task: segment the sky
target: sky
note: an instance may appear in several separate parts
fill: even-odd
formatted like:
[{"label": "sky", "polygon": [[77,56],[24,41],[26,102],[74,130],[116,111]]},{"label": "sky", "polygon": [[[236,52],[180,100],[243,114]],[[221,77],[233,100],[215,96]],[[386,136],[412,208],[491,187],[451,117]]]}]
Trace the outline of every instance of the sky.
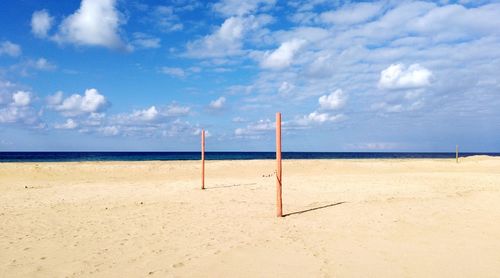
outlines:
[{"label": "sky", "polygon": [[416,1],[236,0],[204,1],[180,0],[160,1],[108,0],[21,0],[1,2],[0,7],[0,151],[199,151],[201,128],[207,131],[207,151],[273,151],[275,147],[275,112],[282,112],[283,151],[355,151],[453,152],[457,143],[464,152],[500,152],[500,1]]}]

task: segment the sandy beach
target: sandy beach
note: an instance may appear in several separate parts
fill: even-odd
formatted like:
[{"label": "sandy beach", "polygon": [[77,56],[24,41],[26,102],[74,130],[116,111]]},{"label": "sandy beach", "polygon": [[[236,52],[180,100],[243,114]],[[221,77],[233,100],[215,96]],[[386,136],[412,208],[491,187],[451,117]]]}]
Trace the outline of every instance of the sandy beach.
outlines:
[{"label": "sandy beach", "polygon": [[461,159],[459,165],[452,159],[374,160],[287,160],[283,162],[283,206],[286,217],[275,218],[275,181],[273,160],[233,161],[206,161],[206,190],[200,190],[199,161],[141,162],[8,163],[0,164],[0,277],[310,277],[498,277],[500,270],[500,158],[471,157]]}]

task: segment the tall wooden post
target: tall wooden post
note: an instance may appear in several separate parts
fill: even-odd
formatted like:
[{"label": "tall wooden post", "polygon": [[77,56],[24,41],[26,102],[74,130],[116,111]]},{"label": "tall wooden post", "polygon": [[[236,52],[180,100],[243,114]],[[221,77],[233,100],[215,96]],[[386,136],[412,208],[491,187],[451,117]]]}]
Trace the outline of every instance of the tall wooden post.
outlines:
[{"label": "tall wooden post", "polygon": [[282,211],[282,167],[281,144],[281,113],[277,112],[279,113],[276,113],[276,163],[277,161],[276,170],[276,177],[277,177],[276,181],[277,193],[277,217],[281,217],[283,216]]},{"label": "tall wooden post", "polygon": [[204,190],[205,188],[205,133],[204,129],[202,129],[201,136],[201,160],[202,164],[201,169],[201,189]]},{"label": "tall wooden post", "polygon": [[460,146],[456,145],[456,163],[460,162],[458,161],[459,155],[459,147]]}]

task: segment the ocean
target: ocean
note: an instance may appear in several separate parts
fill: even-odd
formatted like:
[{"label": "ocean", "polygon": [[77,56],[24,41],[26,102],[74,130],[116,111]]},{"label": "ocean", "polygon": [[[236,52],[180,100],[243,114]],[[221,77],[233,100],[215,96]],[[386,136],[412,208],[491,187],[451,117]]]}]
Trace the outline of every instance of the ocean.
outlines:
[{"label": "ocean", "polygon": [[[0,162],[60,162],[83,161],[161,161],[184,160],[200,160],[200,152],[0,152]],[[431,158],[455,158],[455,153],[435,152],[282,152],[283,159],[381,159],[408,159]],[[206,152],[205,156],[207,160],[241,160],[264,159],[275,159],[275,152]],[[500,153],[460,153],[460,157],[464,157],[476,155],[500,156]]]}]

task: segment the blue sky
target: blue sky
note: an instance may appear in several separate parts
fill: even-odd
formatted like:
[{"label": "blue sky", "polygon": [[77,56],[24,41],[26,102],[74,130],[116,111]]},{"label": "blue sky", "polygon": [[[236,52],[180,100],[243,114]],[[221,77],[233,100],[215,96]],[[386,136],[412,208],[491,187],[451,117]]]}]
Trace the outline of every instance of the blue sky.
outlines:
[{"label": "blue sky", "polygon": [[100,0],[47,1],[3,1],[0,5],[0,150],[10,151],[21,150],[199,150],[199,132],[203,127],[208,131],[207,150],[265,151],[274,149],[274,117],[277,110],[283,113],[283,147],[285,151],[453,151],[457,143],[463,151],[500,151],[500,1],[307,1],[251,0],[192,1],[188,0],[155,1]]}]

